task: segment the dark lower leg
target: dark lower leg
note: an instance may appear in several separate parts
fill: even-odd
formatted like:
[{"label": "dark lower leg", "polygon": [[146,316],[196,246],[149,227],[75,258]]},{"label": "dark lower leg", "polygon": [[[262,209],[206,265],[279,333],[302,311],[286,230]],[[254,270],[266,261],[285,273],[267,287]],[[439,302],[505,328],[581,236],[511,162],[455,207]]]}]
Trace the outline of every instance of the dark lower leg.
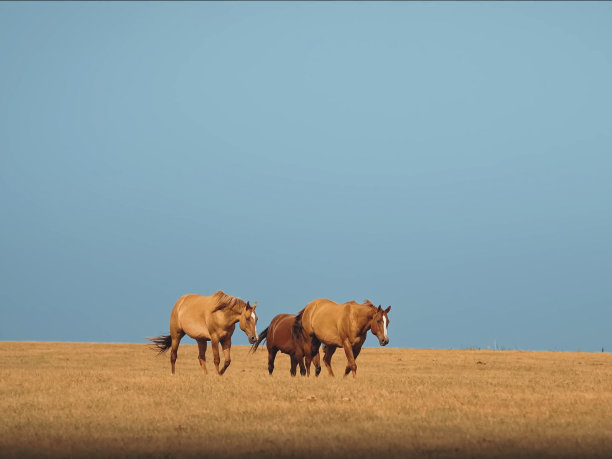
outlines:
[{"label": "dark lower leg", "polygon": [[271,351],[269,348],[268,353],[268,370],[270,375],[272,375],[274,368],[275,357],[277,352],[277,350],[272,349]]}]

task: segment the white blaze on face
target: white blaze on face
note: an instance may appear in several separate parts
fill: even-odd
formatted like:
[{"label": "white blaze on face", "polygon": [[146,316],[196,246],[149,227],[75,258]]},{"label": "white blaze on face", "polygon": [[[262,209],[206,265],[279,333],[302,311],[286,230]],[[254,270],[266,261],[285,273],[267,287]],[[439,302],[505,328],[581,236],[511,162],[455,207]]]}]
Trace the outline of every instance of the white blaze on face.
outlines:
[{"label": "white blaze on face", "polygon": [[256,329],[256,317],[253,311],[251,314],[252,321],[253,319],[255,334],[257,338],[258,336]]},{"label": "white blaze on face", "polygon": [[384,337],[387,341],[388,340],[387,327],[387,320],[386,316],[383,315],[383,325]]}]

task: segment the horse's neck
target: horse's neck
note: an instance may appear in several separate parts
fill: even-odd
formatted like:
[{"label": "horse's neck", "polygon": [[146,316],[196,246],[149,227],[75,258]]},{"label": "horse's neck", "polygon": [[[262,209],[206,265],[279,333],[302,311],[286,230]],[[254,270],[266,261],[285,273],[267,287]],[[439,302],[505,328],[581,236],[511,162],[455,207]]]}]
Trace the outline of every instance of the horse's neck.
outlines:
[{"label": "horse's neck", "polygon": [[234,324],[240,320],[241,311],[237,311],[227,308],[229,309],[224,310],[224,321],[226,325],[230,325]]},{"label": "horse's neck", "polygon": [[355,325],[356,325],[358,335],[366,334],[371,327],[371,322],[373,314],[371,306],[365,305],[359,305],[352,305],[354,316],[356,319]]}]

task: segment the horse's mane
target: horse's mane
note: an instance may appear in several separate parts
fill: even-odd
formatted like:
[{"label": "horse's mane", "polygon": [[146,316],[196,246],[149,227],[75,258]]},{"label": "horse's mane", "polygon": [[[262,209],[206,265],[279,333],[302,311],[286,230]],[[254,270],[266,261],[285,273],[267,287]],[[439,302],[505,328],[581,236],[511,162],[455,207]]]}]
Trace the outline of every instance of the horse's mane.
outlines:
[{"label": "horse's mane", "polygon": [[365,299],[362,304],[355,301],[350,301],[345,304],[351,304],[361,306],[370,306],[375,308],[376,307],[369,299]]},{"label": "horse's mane", "polygon": [[241,308],[245,307],[246,303],[241,299],[227,294],[220,290],[211,296],[216,299],[218,304],[213,311],[225,310],[226,309],[235,310],[238,305]]}]

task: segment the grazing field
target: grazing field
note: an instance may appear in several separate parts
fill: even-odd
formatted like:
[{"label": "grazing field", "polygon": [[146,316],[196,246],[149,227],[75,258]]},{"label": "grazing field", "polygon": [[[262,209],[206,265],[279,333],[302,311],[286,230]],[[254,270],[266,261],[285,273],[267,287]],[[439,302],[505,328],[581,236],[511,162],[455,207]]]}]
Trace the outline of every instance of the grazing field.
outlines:
[{"label": "grazing field", "polygon": [[[198,456],[297,457],[369,457],[373,456],[476,457],[520,456],[525,457],[612,457],[612,354],[458,350],[364,349],[358,360],[358,378],[328,377],[325,368],[319,378],[290,377],[288,356],[278,354],[275,375],[268,377],[265,349],[249,356],[247,346],[232,347],[232,363],[224,377],[215,376],[209,349],[208,364],[210,375],[204,377],[197,361],[197,345],[181,345],[175,376],[171,376],[168,355],[158,356],[143,344],[97,344],[0,342],[0,457],[133,456],[170,457]],[[345,364],[344,354],[337,352],[334,358],[334,371],[341,375]]]}]

